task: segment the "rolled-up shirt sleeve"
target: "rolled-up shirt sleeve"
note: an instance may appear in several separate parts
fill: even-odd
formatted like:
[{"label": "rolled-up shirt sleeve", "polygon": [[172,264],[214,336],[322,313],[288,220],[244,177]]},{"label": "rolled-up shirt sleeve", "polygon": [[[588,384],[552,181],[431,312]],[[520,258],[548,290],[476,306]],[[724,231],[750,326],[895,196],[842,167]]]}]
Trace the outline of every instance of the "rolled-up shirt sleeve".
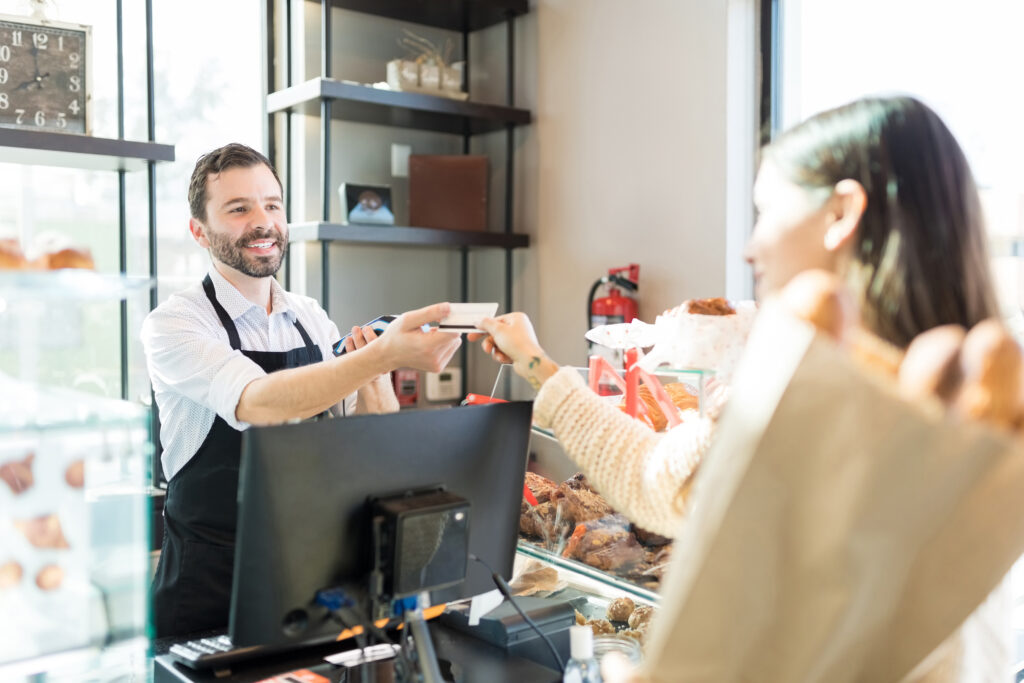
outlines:
[{"label": "rolled-up shirt sleeve", "polygon": [[241,394],[249,383],[266,375],[265,371],[239,351],[231,348],[225,329],[211,328],[208,323],[183,308],[160,308],[149,315],[143,323],[141,334],[151,380],[156,387],[177,393],[215,412],[230,426],[239,430],[247,429],[250,424],[237,420],[236,411]]}]

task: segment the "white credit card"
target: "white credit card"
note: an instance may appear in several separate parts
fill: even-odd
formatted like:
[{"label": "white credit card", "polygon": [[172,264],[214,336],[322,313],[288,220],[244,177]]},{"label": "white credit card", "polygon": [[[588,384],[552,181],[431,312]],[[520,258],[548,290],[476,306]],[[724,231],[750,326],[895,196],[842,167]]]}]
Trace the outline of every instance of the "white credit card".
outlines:
[{"label": "white credit card", "polygon": [[499,303],[450,303],[451,309],[449,315],[440,321],[437,329],[441,331],[467,333],[484,332],[476,326],[482,319],[495,316]]}]

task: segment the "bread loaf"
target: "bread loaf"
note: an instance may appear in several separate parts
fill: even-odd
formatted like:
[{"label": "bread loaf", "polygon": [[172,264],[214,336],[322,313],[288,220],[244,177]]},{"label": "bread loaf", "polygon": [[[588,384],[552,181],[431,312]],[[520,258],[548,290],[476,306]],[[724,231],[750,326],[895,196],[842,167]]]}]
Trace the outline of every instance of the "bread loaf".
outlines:
[{"label": "bread loaf", "polygon": [[961,386],[963,379],[960,356],[966,333],[963,327],[953,324],[933,328],[915,337],[907,349],[898,371],[898,382],[900,393],[905,399],[912,401],[935,397],[947,405],[953,402]]},{"label": "bread loaf", "polygon": [[989,319],[976,324],[966,335],[961,350],[961,365],[963,376],[963,385],[954,405],[959,412],[968,418],[983,420],[1008,428],[1017,426],[1021,412],[1021,380],[1022,362],[1021,349],[999,320]]}]

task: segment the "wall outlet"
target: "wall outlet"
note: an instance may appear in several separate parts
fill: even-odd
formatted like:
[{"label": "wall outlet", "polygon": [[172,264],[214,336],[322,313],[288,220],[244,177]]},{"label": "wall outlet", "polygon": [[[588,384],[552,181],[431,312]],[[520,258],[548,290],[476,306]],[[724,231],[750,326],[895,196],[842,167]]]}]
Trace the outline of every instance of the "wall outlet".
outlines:
[{"label": "wall outlet", "polygon": [[391,144],[391,175],[394,177],[408,177],[409,170],[408,169],[409,157],[411,153],[411,145],[399,144]]},{"label": "wall outlet", "polygon": [[426,399],[431,402],[460,400],[461,384],[461,368],[453,367],[444,370],[439,373],[426,373]]}]

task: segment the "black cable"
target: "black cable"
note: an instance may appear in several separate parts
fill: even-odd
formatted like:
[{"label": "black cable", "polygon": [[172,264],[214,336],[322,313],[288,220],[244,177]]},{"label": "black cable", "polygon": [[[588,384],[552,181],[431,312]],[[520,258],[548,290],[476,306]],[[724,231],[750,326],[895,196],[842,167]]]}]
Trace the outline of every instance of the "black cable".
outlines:
[{"label": "black cable", "polygon": [[479,562],[490,572],[492,578],[499,590],[531,628],[540,636],[547,645],[559,667],[559,671],[564,674],[565,670],[565,665],[553,643],[549,638],[538,626],[521,608],[516,602],[513,597],[509,586],[505,579],[492,569],[488,563],[474,554],[471,553],[467,556],[472,560]]}]

